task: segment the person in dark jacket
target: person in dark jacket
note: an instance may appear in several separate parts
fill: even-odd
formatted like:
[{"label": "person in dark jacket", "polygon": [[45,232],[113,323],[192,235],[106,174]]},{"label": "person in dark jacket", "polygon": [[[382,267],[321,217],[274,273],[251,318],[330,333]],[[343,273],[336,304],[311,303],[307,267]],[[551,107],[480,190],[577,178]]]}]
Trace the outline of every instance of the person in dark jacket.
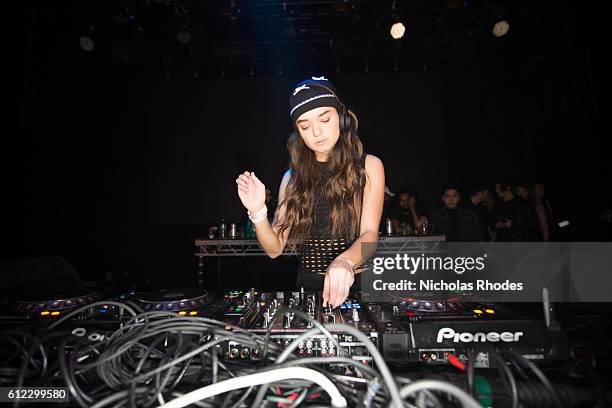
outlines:
[{"label": "person in dark jacket", "polygon": [[482,241],[483,239],[476,215],[471,211],[459,205],[461,198],[458,188],[452,185],[446,185],[443,190],[442,199],[444,206],[431,213],[429,221],[430,228],[433,234],[445,234],[447,242],[475,242]]},{"label": "person in dark jacket", "polygon": [[393,231],[396,234],[402,234],[405,227],[412,230],[417,229],[417,230],[421,229],[422,225],[427,222],[427,212],[417,199],[414,193],[409,191],[407,188],[399,193],[399,196],[396,205],[389,210],[389,217],[392,221]]},{"label": "person in dark jacket", "polygon": [[482,237],[484,241],[491,241],[491,235],[489,229],[491,214],[486,202],[488,192],[486,188],[482,186],[477,186],[470,191],[470,199],[466,206],[470,210],[475,214],[478,222]]},{"label": "person in dark jacket", "polygon": [[496,231],[495,242],[530,242],[538,240],[538,224],[529,202],[520,197],[516,197],[513,192],[512,187],[509,183],[500,183],[498,194],[501,199],[498,218],[495,225]]}]

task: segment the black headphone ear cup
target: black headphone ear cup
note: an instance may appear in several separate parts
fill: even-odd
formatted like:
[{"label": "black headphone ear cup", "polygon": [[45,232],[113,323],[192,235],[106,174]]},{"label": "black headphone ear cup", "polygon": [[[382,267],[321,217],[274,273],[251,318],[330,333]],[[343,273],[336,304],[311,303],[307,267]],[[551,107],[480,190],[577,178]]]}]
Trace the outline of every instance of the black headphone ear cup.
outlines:
[{"label": "black headphone ear cup", "polygon": [[347,111],[345,107],[343,107],[341,117],[341,128],[343,133],[346,132],[350,131],[351,121],[351,117],[349,113]]}]

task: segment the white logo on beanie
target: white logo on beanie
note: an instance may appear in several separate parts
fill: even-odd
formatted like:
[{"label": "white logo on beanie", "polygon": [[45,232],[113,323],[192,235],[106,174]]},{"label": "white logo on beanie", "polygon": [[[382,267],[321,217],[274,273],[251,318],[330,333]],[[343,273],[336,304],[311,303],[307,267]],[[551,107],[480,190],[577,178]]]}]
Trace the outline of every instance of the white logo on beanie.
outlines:
[{"label": "white logo on beanie", "polygon": [[304,85],[303,85],[299,87],[294,90],[293,94],[294,96],[302,90],[307,89],[311,89],[308,86]]},{"label": "white logo on beanie", "polygon": [[327,81],[329,80],[324,77],[325,76],[318,77],[314,77],[313,75],[312,79],[314,80],[321,81]]}]

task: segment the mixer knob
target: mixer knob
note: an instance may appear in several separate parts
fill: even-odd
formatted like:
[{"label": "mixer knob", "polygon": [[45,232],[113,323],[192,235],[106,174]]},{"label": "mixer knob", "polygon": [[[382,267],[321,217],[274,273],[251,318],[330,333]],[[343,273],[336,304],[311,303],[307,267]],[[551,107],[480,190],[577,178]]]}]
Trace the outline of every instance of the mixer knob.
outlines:
[{"label": "mixer knob", "polygon": [[166,307],[167,307],[168,310],[172,310],[173,309],[173,305],[172,303],[168,303]]},{"label": "mixer knob", "polygon": [[429,310],[430,309],[432,308],[432,304],[429,302],[425,302],[423,305],[424,308]]},{"label": "mixer knob", "polygon": [[435,304],[436,308],[440,310],[443,310],[444,309],[444,305],[441,303],[439,302]]},{"label": "mixer knob", "polygon": [[419,307],[419,302],[417,301],[413,301],[412,303],[411,301],[410,307],[415,308],[413,309],[418,309]]},{"label": "mixer knob", "polygon": [[291,324],[291,318],[289,313],[285,313],[283,319],[283,325],[285,329],[286,329],[290,328]]},{"label": "mixer knob", "polygon": [[309,320],[307,323],[307,328],[313,328],[313,324],[312,320]]},{"label": "mixer knob", "polygon": [[162,308],[162,304],[156,304],[155,307],[156,310],[161,310]]},{"label": "mixer knob", "polygon": [[360,321],[360,317],[357,309],[352,309],[352,318],[354,322],[358,322]]},{"label": "mixer knob", "polygon": [[331,304],[330,306],[329,304],[326,308],[326,312],[327,314],[331,314],[333,311]]},{"label": "mixer knob", "polygon": [[179,308],[182,309],[183,309],[187,306],[186,305],[184,302],[180,302],[179,304]]},{"label": "mixer knob", "polygon": [[393,308],[393,314],[399,314],[399,307],[396,305],[394,305]]},{"label": "mixer knob", "polygon": [[66,306],[72,306],[73,304],[74,303],[70,300],[67,300],[65,303]]}]

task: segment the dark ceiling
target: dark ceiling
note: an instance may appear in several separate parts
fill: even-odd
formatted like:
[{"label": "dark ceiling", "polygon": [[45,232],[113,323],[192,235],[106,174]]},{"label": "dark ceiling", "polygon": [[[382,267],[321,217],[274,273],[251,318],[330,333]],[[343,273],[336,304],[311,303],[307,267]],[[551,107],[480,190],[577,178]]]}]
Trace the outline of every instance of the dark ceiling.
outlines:
[{"label": "dark ceiling", "polygon": [[[283,1],[261,0],[110,0],[62,2],[62,8],[45,2],[35,2],[28,7],[38,23],[31,26],[39,33],[55,24],[61,24],[69,41],[81,52],[130,68],[152,72],[163,77],[172,78],[223,76],[276,75],[311,72],[406,72],[439,69],[451,60],[473,65],[496,50],[518,54],[518,60],[525,63],[542,52],[545,46],[550,16],[555,13],[550,2],[486,0],[475,1],[437,0],[343,0],[293,0]],[[503,19],[511,23],[508,35],[497,38],[492,33],[493,24]],[[406,27],[405,35],[398,41],[390,36],[390,25],[400,20]],[[77,48],[81,36],[92,39],[93,51]]]}]

